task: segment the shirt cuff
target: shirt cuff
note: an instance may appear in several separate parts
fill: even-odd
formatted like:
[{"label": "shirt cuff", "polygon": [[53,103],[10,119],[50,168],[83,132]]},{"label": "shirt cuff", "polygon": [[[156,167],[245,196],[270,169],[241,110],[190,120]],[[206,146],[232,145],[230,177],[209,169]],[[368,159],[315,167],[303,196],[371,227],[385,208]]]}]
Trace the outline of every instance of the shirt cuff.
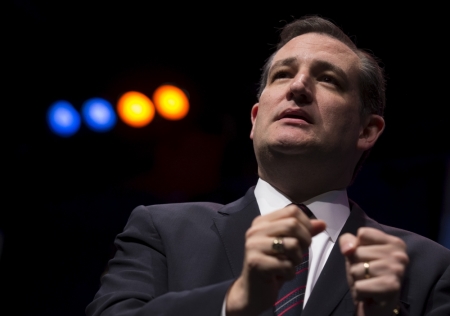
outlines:
[{"label": "shirt cuff", "polygon": [[227,294],[229,293],[227,293],[224,299],[221,312],[221,316],[226,316],[226,304]]}]

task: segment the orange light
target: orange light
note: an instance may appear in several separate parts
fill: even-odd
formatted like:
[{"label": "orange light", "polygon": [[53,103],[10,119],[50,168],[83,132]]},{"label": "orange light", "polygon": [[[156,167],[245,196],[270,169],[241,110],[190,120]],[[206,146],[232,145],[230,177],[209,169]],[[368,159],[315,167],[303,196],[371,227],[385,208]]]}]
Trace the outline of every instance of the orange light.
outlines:
[{"label": "orange light", "polygon": [[169,120],[179,120],[185,117],[189,110],[189,101],[187,97],[184,92],[180,89],[174,86],[170,85],[162,85],[156,89],[153,95],[153,100],[155,104],[157,110],[160,115]]},{"label": "orange light", "polygon": [[151,100],[146,96],[140,92],[130,91],[121,96],[118,102],[117,107],[118,114],[121,119],[127,124],[133,127],[142,127],[147,125],[153,120],[155,113],[155,108]]}]

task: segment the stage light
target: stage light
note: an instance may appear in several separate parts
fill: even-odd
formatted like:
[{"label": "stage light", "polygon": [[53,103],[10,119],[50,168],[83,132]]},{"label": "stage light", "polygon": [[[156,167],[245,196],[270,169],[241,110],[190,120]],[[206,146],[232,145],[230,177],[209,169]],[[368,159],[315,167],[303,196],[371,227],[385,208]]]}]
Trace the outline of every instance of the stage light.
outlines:
[{"label": "stage light", "polygon": [[189,101],[186,95],[182,90],[177,87],[170,85],[163,85],[156,89],[153,95],[153,100],[155,104],[157,110],[160,115],[169,120],[179,120],[185,117],[189,110]]},{"label": "stage light", "polygon": [[104,132],[108,131],[113,128],[116,122],[116,115],[111,104],[107,101],[101,98],[93,98],[84,102],[82,109],[83,118],[90,129],[99,132]]},{"label": "stage light", "polygon": [[47,121],[50,128],[54,133],[60,136],[65,137],[69,137],[76,133],[79,130],[81,122],[80,116],[73,106],[68,102],[63,100],[59,100],[52,104],[47,112]]},{"label": "stage light", "polygon": [[130,91],[121,96],[118,102],[117,109],[119,117],[127,124],[133,127],[142,127],[147,125],[153,120],[155,113],[155,108],[152,102],[148,97],[141,93],[134,91]]}]

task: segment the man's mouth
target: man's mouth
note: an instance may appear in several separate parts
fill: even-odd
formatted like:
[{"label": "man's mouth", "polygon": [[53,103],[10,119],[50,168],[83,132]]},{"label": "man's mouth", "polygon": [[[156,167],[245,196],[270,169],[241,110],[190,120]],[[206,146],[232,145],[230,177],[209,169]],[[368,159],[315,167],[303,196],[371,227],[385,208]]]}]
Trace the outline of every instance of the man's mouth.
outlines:
[{"label": "man's mouth", "polygon": [[300,109],[291,109],[291,108],[285,110],[281,113],[277,119],[277,120],[286,119],[301,120],[306,122],[310,124],[313,124],[312,119],[304,110]]}]

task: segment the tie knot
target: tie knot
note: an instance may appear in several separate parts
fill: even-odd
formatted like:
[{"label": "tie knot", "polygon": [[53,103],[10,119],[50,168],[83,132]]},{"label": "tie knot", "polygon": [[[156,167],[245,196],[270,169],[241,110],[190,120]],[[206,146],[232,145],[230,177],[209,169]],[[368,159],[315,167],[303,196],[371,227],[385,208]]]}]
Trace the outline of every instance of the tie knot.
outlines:
[{"label": "tie knot", "polygon": [[306,205],[299,203],[301,204],[295,204],[301,208],[304,213],[311,219],[316,219],[316,217]]}]

